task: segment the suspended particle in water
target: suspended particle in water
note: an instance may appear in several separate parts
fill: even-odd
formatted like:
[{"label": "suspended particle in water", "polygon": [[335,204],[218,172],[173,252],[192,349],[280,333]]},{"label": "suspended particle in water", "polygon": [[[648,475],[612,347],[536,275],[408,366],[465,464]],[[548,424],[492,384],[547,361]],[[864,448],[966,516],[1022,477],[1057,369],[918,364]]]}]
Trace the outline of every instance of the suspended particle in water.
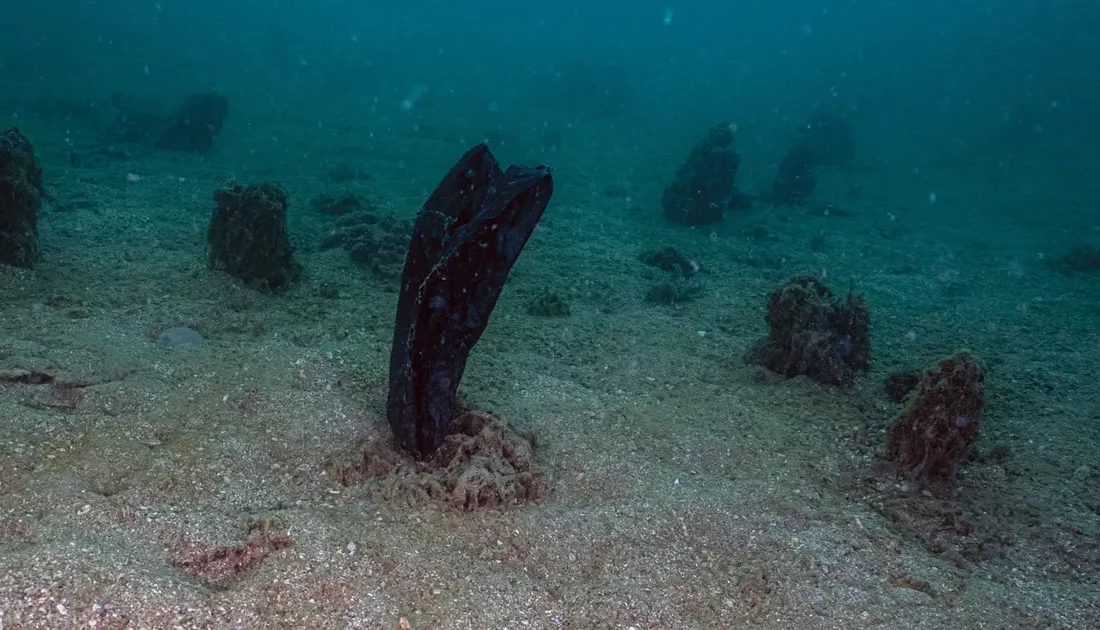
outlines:
[{"label": "suspended particle in water", "polygon": [[498,104],[494,102],[490,102],[488,106],[488,111],[492,113],[497,111],[498,109]]},{"label": "suspended particle in water", "polygon": [[813,31],[812,27],[808,24],[805,24],[802,28],[802,35],[805,37],[812,35]]},{"label": "suspended particle in water", "polygon": [[937,196],[935,192],[931,192],[933,193],[930,193],[928,199],[929,199],[929,203],[934,204],[937,200]]},{"label": "suspended particle in water", "polygon": [[667,27],[671,25],[673,18],[674,14],[672,8],[667,8],[664,13],[663,19],[662,21],[663,25]]}]

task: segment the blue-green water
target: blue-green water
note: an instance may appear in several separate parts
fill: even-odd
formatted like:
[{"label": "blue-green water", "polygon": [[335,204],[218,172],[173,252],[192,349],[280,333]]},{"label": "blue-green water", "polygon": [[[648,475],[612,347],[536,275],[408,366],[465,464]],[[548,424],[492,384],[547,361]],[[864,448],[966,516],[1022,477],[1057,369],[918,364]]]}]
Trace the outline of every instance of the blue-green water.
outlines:
[{"label": "blue-green water", "polygon": [[[1084,2],[558,2],[140,1],[0,3],[0,131],[14,125],[32,144],[44,181],[33,267],[0,266],[0,627],[316,627],[411,628],[1090,628],[1100,626],[1100,397],[1100,253],[1099,109],[1100,7]],[[448,169],[481,141],[504,163],[553,166],[554,197],[513,271],[461,383],[465,404],[500,418],[462,444],[474,453],[422,468],[395,447],[385,415],[396,298],[413,219]],[[207,257],[216,190],[269,181],[286,193],[286,233],[295,261],[285,286],[238,280]],[[803,311],[803,346],[842,384],[744,360],[769,332],[769,296],[790,279],[812,273],[836,295],[841,315]],[[709,195],[672,186],[694,147],[712,132],[731,131],[740,166],[713,197],[718,219],[690,226],[666,219],[666,199]],[[916,474],[891,449],[893,428],[918,409],[934,439],[976,431],[977,441],[935,475]],[[981,418],[954,409],[975,395],[974,377],[922,408],[921,388],[893,401],[887,386],[907,371],[933,388],[938,361],[965,349],[980,359],[984,377]],[[213,94],[228,107],[208,147],[164,131],[188,97]],[[809,166],[814,185],[792,197],[774,183],[786,159],[825,124],[841,130]],[[848,291],[863,295],[870,317],[869,369],[836,367],[862,352]],[[0,218],[16,206],[0,196]]]}]

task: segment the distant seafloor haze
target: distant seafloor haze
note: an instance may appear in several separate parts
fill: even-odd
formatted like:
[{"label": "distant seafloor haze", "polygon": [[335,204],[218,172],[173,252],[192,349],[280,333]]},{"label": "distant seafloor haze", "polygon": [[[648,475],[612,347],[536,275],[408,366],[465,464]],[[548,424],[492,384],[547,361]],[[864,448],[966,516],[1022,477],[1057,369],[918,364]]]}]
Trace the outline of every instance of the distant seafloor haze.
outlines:
[{"label": "distant seafloor haze", "polygon": [[[1098,132],[1094,116],[1100,100],[1092,72],[1100,10],[1086,2],[827,2],[787,1],[754,7],[752,3],[615,1],[580,3],[443,2],[265,1],[47,1],[4,4],[5,23],[16,25],[0,44],[4,80],[37,83],[74,98],[118,90],[171,101],[181,92],[215,88],[232,96],[243,116],[294,106],[314,108],[319,124],[341,116],[381,126],[417,124],[421,112],[401,112],[400,104],[417,83],[425,84],[439,114],[516,125],[573,123],[635,127],[661,139],[690,135],[702,121],[727,120],[739,125],[741,144],[771,151],[796,120],[819,107],[858,111],[862,153],[872,159],[911,161],[915,168],[945,152],[961,152],[1000,137],[1010,152],[1023,149],[1006,139],[1042,127],[1027,149],[1075,163],[1089,158],[1073,148],[1092,145]],[[559,89],[579,67],[586,70],[587,92]]]}]

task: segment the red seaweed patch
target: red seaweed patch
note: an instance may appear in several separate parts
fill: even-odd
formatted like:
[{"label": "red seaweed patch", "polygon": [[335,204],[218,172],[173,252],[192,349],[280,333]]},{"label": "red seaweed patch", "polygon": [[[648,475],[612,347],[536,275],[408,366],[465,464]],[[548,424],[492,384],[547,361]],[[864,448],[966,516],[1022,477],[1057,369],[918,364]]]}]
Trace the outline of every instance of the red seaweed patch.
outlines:
[{"label": "red seaweed patch", "polygon": [[189,576],[219,588],[226,588],[244,574],[258,567],[271,552],[292,546],[293,542],[289,536],[276,533],[280,528],[271,521],[249,521],[247,528],[247,536],[244,544],[236,546],[211,546],[196,542],[188,542],[172,556],[171,562],[174,567]]}]

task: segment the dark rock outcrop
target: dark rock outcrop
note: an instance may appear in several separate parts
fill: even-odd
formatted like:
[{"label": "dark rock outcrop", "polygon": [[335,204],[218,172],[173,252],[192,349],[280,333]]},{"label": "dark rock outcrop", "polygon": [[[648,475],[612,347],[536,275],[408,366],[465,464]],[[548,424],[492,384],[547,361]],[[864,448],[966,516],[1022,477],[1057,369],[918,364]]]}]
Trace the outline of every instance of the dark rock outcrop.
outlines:
[{"label": "dark rock outcrop", "polygon": [[902,476],[921,482],[953,482],[959,467],[970,458],[972,446],[978,437],[982,410],[985,398],[984,371],[977,359],[967,352],[962,352],[942,360],[925,374],[911,403],[899,416],[889,430],[888,437],[887,459],[893,462]]},{"label": "dark rock outcrop", "polygon": [[775,372],[788,377],[806,375],[817,381],[832,385],[851,385],[857,372],[867,372],[870,362],[870,316],[866,303],[861,295],[850,290],[846,300],[837,300],[831,291],[814,276],[808,275],[794,278],[772,292],[768,300],[768,311],[765,319],[769,327],[769,334],[752,348],[745,358],[746,362],[760,364]]},{"label": "dark rock outcrop", "polygon": [[285,290],[301,271],[293,259],[293,251],[287,232],[287,214],[288,202],[285,192],[273,184],[264,183],[245,187],[236,185],[215,191],[215,205],[208,231],[208,260],[210,268],[223,270],[258,289],[276,291]]},{"label": "dark rock outcrop", "polygon": [[740,162],[740,157],[733,148],[734,135],[732,126],[725,122],[710,129],[705,137],[693,147],[686,161],[678,170],[672,183],[665,188],[662,198],[663,215],[669,221],[685,225],[696,226],[717,223],[722,219],[726,211],[744,206],[746,198],[737,192],[734,182]]},{"label": "dark rock outcrop", "polygon": [[42,170],[35,156],[32,144],[17,128],[8,128],[0,133],[0,264],[30,268],[34,266],[38,257],[37,214],[41,206],[44,191]]}]

